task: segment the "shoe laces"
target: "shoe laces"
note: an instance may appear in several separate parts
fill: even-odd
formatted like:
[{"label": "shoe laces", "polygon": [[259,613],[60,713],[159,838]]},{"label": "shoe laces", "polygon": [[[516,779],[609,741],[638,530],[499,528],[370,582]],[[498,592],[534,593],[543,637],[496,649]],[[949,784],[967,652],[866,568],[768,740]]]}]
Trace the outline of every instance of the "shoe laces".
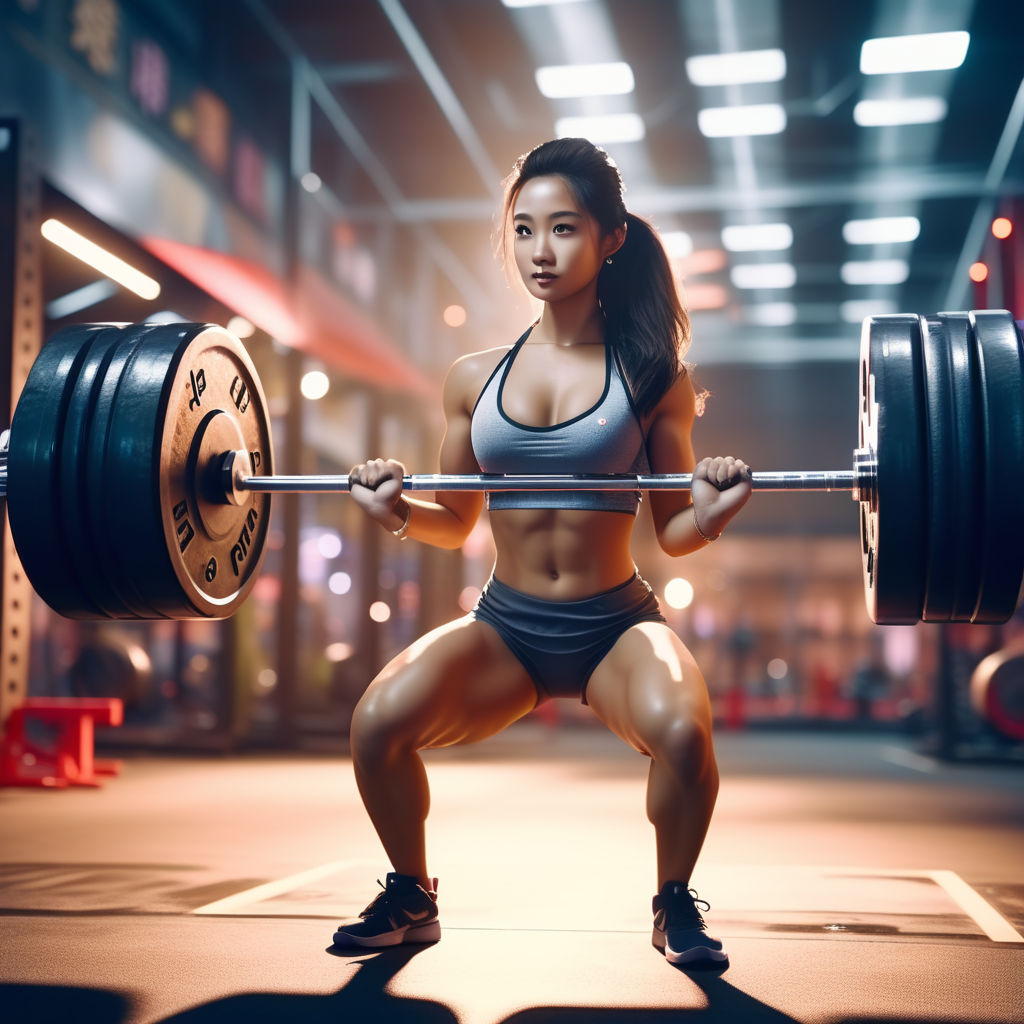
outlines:
[{"label": "shoe laces", "polygon": [[368,906],[358,915],[362,919],[366,919],[380,911],[385,909],[390,903],[390,894],[386,886],[378,878],[377,881],[383,892],[378,893]]},{"label": "shoe laces", "polygon": [[700,911],[710,912],[710,902],[700,898],[695,889],[686,889],[682,884],[676,884],[661,897],[661,908],[664,912],[666,925],[679,925],[684,924],[703,929],[706,925]]}]

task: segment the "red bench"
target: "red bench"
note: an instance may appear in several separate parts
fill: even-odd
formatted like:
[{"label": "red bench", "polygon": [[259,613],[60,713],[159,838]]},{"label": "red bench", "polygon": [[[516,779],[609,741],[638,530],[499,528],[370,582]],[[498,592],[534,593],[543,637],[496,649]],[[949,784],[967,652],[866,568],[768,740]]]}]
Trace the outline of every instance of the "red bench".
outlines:
[{"label": "red bench", "polygon": [[[96,725],[119,726],[123,720],[123,701],[118,698],[29,698],[9,713],[0,742],[0,786],[33,786],[63,788],[69,786],[100,786],[103,776],[119,774],[121,762],[98,759],[94,757],[94,731]],[[39,723],[46,742],[29,735],[28,723]]]}]

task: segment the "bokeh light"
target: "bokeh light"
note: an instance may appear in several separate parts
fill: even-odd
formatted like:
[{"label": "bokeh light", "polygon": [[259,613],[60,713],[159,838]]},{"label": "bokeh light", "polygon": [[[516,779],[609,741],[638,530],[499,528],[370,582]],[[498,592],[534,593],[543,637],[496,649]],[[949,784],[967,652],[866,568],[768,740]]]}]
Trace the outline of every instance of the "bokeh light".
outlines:
[{"label": "bokeh light", "polygon": [[678,577],[669,581],[665,586],[664,593],[666,603],[674,609],[681,610],[687,608],[692,603],[694,596],[694,589],[691,583],[684,578]]},{"label": "bokeh light", "polygon": [[346,594],[351,590],[352,584],[352,580],[349,574],[345,572],[340,571],[332,574],[328,580],[328,588],[333,594],[341,596]]},{"label": "bokeh light", "polygon": [[318,539],[317,545],[320,555],[325,559],[332,559],[338,557],[342,551],[342,541],[340,537],[337,533],[329,532],[325,532]]},{"label": "bokeh light", "polygon": [[991,229],[992,234],[998,239],[1004,239],[1009,237],[1013,229],[1013,224],[1008,218],[1002,217],[998,217],[992,222]]},{"label": "bokeh light", "polygon": [[239,339],[245,339],[250,337],[255,333],[255,328],[251,321],[240,315],[236,315],[231,317],[226,325],[226,330]]},{"label": "bokeh light", "polygon": [[467,317],[467,313],[464,307],[457,304],[453,304],[446,307],[443,313],[443,319],[446,325],[455,328],[460,327],[465,324]]},{"label": "bokeh light", "polygon": [[328,645],[325,650],[325,656],[330,663],[339,663],[351,657],[354,652],[354,647],[350,644],[342,642],[335,642]]},{"label": "bokeh light", "polygon": [[329,380],[326,374],[318,370],[306,372],[302,378],[300,388],[302,395],[309,400],[318,400],[323,398],[329,390]]}]

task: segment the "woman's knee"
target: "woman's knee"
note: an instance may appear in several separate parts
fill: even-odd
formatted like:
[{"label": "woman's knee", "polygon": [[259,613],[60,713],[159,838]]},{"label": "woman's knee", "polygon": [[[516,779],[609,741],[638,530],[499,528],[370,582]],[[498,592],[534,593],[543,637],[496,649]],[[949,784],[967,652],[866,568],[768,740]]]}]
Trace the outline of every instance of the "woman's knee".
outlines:
[{"label": "woman's knee", "polygon": [[693,716],[674,715],[661,724],[656,736],[649,741],[648,748],[653,760],[684,781],[717,781],[717,771],[710,725]]},{"label": "woman's knee", "polygon": [[393,680],[377,677],[359,700],[353,712],[350,729],[350,743],[353,759],[358,763],[365,765],[385,762],[406,753],[414,752],[420,745],[416,726],[416,716],[402,702],[394,687],[387,685]]}]

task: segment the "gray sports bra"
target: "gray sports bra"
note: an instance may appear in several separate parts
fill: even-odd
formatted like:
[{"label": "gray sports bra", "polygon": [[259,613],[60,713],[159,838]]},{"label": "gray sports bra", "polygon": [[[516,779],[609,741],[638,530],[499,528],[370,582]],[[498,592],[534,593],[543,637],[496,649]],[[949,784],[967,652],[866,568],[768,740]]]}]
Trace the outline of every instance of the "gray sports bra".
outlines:
[{"label": "gray sports bra", "polygon": [[[606,370],[604,391],[595,405],[580,415],[549,427],[528,426],[511,419],[502,408],[502,394],[513,362],[532,330],[532,325],[495,367],[476,402],[471,419],[471,445],[482,472],[488,474],[641,474],[650,471],[643,428],[612,346],[605,344]],[[487,492],[487,509],[548,508],[611,511],[635,514],[640,500],[640,491],[495,491]]]}]

